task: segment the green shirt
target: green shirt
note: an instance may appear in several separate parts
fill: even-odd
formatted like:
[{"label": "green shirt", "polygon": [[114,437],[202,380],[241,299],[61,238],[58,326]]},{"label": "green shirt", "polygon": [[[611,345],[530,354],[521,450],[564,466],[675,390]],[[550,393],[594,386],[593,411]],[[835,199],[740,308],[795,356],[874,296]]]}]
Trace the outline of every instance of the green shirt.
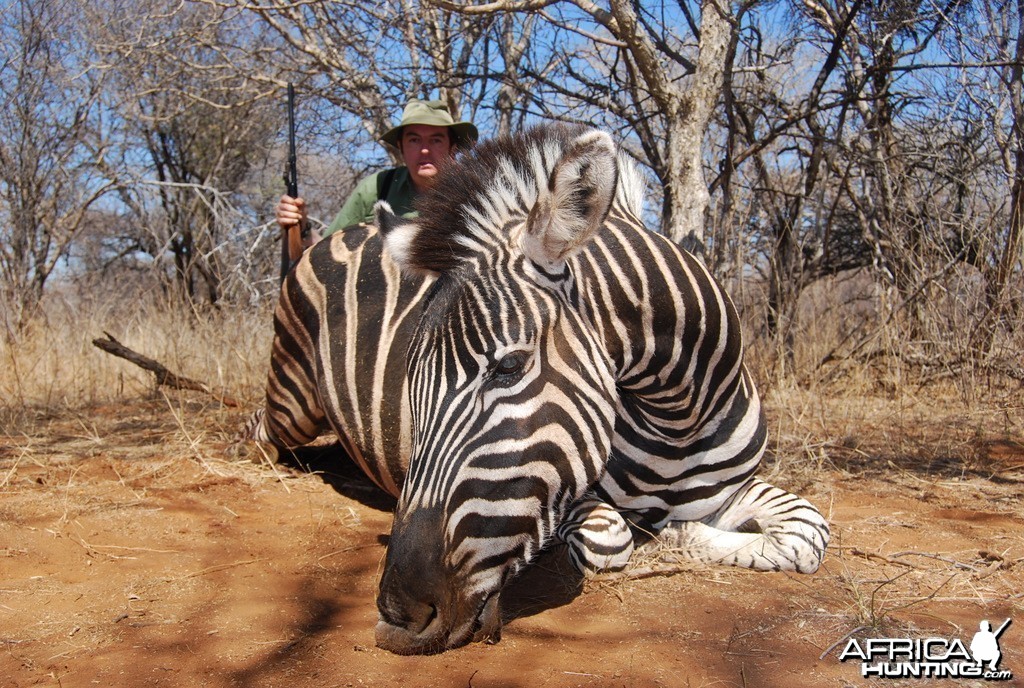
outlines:
[{"label": "green shirt", "polygon": [[[373,207],[378,199],[379,177],[388,171],[384,170],[361,179],[328,228],[323,232],[323,236],[328,236],[344,228],[363,222],[373,223]],[[388,202],[396,214],[405,217],[414,216],[413,202],[416,195],[407,167],[396,167],[390,186],[382,199]]]}]

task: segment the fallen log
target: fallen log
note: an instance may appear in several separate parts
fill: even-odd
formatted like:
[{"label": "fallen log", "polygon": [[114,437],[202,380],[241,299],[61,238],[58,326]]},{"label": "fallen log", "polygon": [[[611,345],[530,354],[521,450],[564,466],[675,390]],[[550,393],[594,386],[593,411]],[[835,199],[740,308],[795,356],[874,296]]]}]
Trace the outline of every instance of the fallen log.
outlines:
[{"label": "fallen log", "polygon": [[239,407],[239,402],[232,397],[220,394],[214,391],[206,384],[174,373],[161,363],[136,352],[123,345],[107,332],[104,332],[105,338],[98,338],[91,340],[94,346],[112,355],[127,360],[139,367],[152,372],[155,376],[157,386],[164,385],[174,389],[203,392],[228,407]]}]

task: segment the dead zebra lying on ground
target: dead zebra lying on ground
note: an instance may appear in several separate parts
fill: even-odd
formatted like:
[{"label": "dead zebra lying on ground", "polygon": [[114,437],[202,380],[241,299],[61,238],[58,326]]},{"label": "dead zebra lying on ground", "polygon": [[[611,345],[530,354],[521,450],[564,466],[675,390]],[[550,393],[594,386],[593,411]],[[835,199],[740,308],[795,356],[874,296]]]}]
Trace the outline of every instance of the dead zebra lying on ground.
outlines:
[{"label": "dead zebra lying on ground", "polygon": [[329,425],[366,475],[399,500],[378,597],[377,643],[397,653],[428,653],[495,636],[500,628],[499,593],[506,582],[554,538],[566,542],[574,565],[587,572],[624,567],[634,549],[629,520],[682,549],[692,559],[767,570],[816,571],[824,555],[830,532],[822,515],[805,500],[754,478],[768,436],[757,393],[743,364],[740,327],[732,304],[700,262],[640,223],[640,175],[601,131],[558,126],[483,144],[444,173],[415,220],[401,220],[379,203],[376,228],[352,228],[312,247],[286,280],[278,307],[265,410],[257,412],[248,430],[252,438],[284,447],[303,446]]}]

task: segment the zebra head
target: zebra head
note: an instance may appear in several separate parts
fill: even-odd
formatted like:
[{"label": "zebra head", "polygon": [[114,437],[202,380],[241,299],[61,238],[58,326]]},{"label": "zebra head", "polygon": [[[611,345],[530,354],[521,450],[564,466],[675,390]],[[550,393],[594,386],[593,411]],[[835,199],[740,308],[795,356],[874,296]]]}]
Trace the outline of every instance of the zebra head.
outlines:
[{"label": "zebra head", "polygon": [[402,654],[438,652],[477,639],[496,639],[501,625],[498,597],[503,585],[549,541],[567,510],[600,477],[609,451],[615,414],[615,382],[587,310],[580,305],[571,259],[603,225],[617,193],[618,164],[614,145],[606,133],[586,129],[544,128],[518,138],[485,143],[445,171],[413,220],[398,220],[384,203],[378,203],[377,220],[390,257],[407,273],[436,275],[408,353],[407,380],[413,420],[413,445],[407,475],[397,508],[378,596],[377,644]]}]

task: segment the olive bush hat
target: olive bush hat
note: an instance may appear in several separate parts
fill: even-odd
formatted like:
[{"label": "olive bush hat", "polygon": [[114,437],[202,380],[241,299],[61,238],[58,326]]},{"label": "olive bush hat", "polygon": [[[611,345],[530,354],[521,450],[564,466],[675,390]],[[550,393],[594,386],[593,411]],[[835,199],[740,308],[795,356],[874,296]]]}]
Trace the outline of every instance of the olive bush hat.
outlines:
[{"label": "olive bush hat", "polygon": [[478,129],[470,122],[455,122],[451,116],[443,100],[433,100],[427,101],[413,99],[406,105],[400,123],[389,130],[382,136],[380,140],[399,149],[402,127],[415,124],[447,127],[450,131],[450,137],[454,143],[475,143],[478,137]]}]

